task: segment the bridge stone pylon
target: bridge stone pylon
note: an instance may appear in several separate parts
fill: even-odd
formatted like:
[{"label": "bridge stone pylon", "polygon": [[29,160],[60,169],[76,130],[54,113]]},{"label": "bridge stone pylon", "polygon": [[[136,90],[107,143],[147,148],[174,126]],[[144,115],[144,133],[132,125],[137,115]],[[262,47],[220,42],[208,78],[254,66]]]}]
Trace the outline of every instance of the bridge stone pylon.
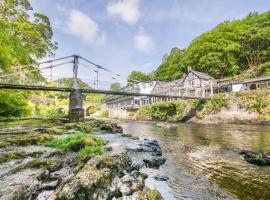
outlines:
[{"label": "bridge stone pylon", "polygon": [[78,63],[79,57],[78,55],[74,55],[73,68],[73,89],[70,93],[69,104],[69,121],[73,122],[77,122],[84,121],[84,117],[83,100],[83,96],[78,86]]}]

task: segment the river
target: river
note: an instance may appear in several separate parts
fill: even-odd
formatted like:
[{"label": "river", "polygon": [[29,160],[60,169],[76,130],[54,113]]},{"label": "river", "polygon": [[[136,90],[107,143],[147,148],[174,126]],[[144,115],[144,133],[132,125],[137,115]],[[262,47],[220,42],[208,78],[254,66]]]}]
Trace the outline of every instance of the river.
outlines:
[{"label": "river", "polygon": [[148,138],[155,139],[160,143],[164,155],[167,159],[166,164],[157,172],[170,177],[166,183],[160,182],[153,186],[158,188],[166,199],[247,199],[262,200],[270,199],[270,167],[260,167],[248,163],[238,154],[239,150],[264,150],[270,152],[270,126],[234,125],[210,125],[188,124],[180,124],[177,128],[167,129],[156,126],[150,123],[136,122],[122,122],[121,125],[125,132],[141,138]]}]

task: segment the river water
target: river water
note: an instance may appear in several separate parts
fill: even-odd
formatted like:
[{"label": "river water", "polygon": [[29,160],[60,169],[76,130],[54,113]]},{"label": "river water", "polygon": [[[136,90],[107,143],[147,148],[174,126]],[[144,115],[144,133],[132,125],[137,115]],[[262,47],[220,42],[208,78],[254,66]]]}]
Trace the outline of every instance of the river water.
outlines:
[{"label": "river water", "polygon": [[240,150],[264,150],[270,152],[270,126],[232,125],[210,125],[188,124],[182,124],[175,128],[169,129],[161,128],[149,123],[135,122],[125,122],[121,124],[125,132],[141,138],[149,138],[158,140],[162,148],[164,155],[167,159],[166,163],[160,170],[161,175],[165,175],[170,178],[166,183],[162,182],[154,186],[158,188],[166,199],[244,199],[265,200],[270,199],[270,167],[260,167],[248,163],[238,154]]}]

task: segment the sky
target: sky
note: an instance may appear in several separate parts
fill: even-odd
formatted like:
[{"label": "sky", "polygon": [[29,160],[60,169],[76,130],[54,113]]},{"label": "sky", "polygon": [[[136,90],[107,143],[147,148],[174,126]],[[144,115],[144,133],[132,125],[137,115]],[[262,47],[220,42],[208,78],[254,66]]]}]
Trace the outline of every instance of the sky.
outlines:
[{"label": "sky", "polygon": [[[162,57],[174,47],[182,48],[186,48],[194,38],[205,32],[210,30],[218,24],[226,20],[231,20],[245,17],[248,13],[253,11],[264,12],[270,9],[270,0],[30,0],[34,11],[44,13],[50,18],[54,34],[54,40],[59,43],[55,58],[76,54],[80,55],[100,65],[108,68],[112,71],[120,75],[118,82],[124,82],[131,71],[138,70],[148,73],[157,68],[162,62]],[[80,76],[86,79],[94,79],[96,74],[91,70],[85,69],[81,69]],[[112,82],[114,75],[106,72],[101,72],[98,79],[102,80]],[[62,67],[54,72],[54,74],[61,75],[71,73],[71,69]]]}]

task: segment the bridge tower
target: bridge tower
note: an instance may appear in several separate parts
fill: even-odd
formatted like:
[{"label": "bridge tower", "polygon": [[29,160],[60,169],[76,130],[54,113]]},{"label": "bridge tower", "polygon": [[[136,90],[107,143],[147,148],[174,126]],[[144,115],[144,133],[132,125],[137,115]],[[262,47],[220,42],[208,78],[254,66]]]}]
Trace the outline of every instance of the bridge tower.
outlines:
[{"label": "bridge tower", "polygon": [[79,89],[78,82],[78,63],[79,57],[78,55],[74,55],[73,66],[73,89],[70,93],[69,108],[69,120],[72,122],[77,122],[84,121],[84,117],[83,100],[83,96],[81,90]]}]

